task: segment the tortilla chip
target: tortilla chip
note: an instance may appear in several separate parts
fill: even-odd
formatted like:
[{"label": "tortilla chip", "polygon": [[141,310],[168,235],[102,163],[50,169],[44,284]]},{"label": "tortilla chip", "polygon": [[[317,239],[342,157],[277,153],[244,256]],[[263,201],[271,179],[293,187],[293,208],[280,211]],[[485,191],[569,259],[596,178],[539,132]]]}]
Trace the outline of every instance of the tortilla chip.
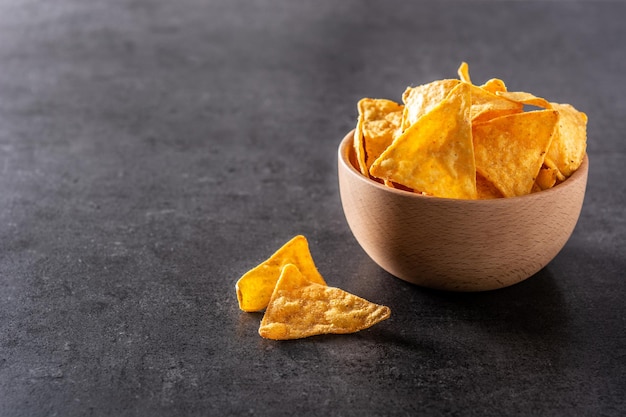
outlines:
[{"label": "tortilla chip", "polygon": [[561,181],[570,176],[579,167],[583,160],[586,152],[586,142],[587,138],[586,133],[587,118],[586,114],[577,110],[572,106],[568,104],[550,103],[553,109],[558,111],[559,115],[559,119],[555,136],[546,156],[546,164],[558,169]]},{"label": "tortilla chip", "polygon": [[523,104],[538,107],[545,109],[551,109],[552,105],[545,99],[534,95],[530,93],[519,91],[521,92],[497,92],[496,94],[501,97]]},{"label": "tortilla chip", "polygon": [[368,328],[390,316],[390,311],[388,307],[375,304],[338,288],[330,287],[309,281],[299,270],[296,266],[288,264],[283,269],[259,328],[259,334],[265,338],[277,340],[297,339],[322,334],[340,334],[353,333]]},{"label": "tortilla chip", "polygon": [[295,264],[308,280],[322,285],[326,285],[325,281],[316,268],[309,250],[308,242],[304,236],[297,235],[279,249],[268,259],[243,275],[236,283],[236,292],[240,309],[247,312],[262,311],[267,307],[273,291],[283,268],[287,264]]},{"label": "tortilla chip", "polygon": [[389,146],[370,168],[370,175],[400,184],[406,187],[440,197],[476,199],[476,179],[470,118],[471,97],[469,84],[461,83],[450,92],[447,97],[434,108],[423,116]]},{"label": "tortilla chip", "polygon": [[[494,94],[499,91],[506,92],[507,90],[505,83],[500,79],[492,78],[479,87],[485,90]],[[469,67],[466,62],[462,62],[460,66],[457,71],[460,81],[468,83],[474,85],[471,81],[469,73]]]},{"label": "tortilla chip", "polygon": [[476,175],[477,199],[489,199],[502,198],[503,196],[501,192],[488,180],[478,173]]},{"label": "tortilla chip", "polygon": [[421,117],[439,104],[461,81],[454,79],[445,79],[414,87],[408,87],[403,94],[402,98],[404,104],[404,108],[402,120],[402,132],[405,131]]},{"label": "tortilla chip", "polygon": [[480,86],[483,89],[493,94],[497,94],[499,92],[506,92],[507,88],[503,80],[495,78],[488,80],[487,82]]},{"label": "tortilla chip", "polygon": [[519,196],[530,193],[553,137],[558,117],[558,112],[551,110],[540,110],[509,115],[496,118],[486,122],[473,125],[474,151],[477,171],[499,189],[505,197]]},{"label": "tortilla chip", "polygon": [[354,132],[353,145],[355,152],[355,158],[357,163],[356,167],[358,167],[362,175],[368,176],[368,172],[366,162],[365,142],[363,133],[364,115],[360,113],[359,114],[356,128]]},{"label": "tortilla chip", "polygon": [[552,168],[544,165],[539,171],[535,182],[538,187],[538,190],[543,190],[548,189],[552,187],[556,184],[557,180],[557,175],[558,171],[556,168]]},{"label": "tortilla chip", "polygon": [[465,82],[471,84],[471,81],[469,73],[469,67],[467,63],[466,62],[462,62],[457,71],[459,78],[462,82]]},{"label": "tortilla chip", "polygon": [[395,133],[401,126],[403,110],[403,105],[387,99],[379,99],[363,98],[358,103],[359,120],[357,124],[358,138],[355,131],[355,146],[359,168],[364,175],[367,175],[372,162],[390,145],[394,138]]},{"label": "tortilla chip", "polygon": [[493,118],[515,113],[519,113],[523,111],[523,104],[503,97],[495,94],[481,87],[471,85],[471,100],[472,104],[471,111],[471,115],[472,123],[479,123]]}]

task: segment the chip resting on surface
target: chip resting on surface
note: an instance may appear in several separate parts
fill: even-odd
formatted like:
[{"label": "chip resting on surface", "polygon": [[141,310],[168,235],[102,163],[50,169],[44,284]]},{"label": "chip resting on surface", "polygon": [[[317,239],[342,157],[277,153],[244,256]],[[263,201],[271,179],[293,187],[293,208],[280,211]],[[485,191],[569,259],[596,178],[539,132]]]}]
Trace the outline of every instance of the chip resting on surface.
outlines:
[{"label": "chip resting on surface", "polygon": [[375,304],[341,289],[318,284],[307,279],[295,265],[287,264],[283,269],[259,328],[259,334],[265,338],[277,340],[297,339],[322,334],[340,334],[353,333],[368,328],[390,316],[390,309],[385,306]]},{"label": "chip resting on surface", "polygon": [[374,160],[390,145],[401,126],[403,110],[404,106],[393,101],[385,99],[362,98],[357,105],[359,116],[354,138],[358,164],[363,175],[368,175],[369,168]]},{"label": "chip resting on surface", "polygon": [[264,310],[267,306],[283,268],[287,264],[294,264],[308,280],[323,285],[327,285],[318,271],[309,250],[308,242],[304,236],[298,235],[293,238],[276,251],[270,258],[244,274],[236,283],[236,293],[240,309],[248,312]]},{"label": "chip resting on surface", "polygon": [[424,115],[391,144],[371,166],[370,173],[374,177],[394,182],[415,190],[440,197],[472,199],[476,198],[476,173],[474,159],[470,117],[471,97],[469,83],[460,83],[437,106]]},{"label": "chip resting on surface", "polygon": [[493,119],[486,122],[473,125],[474,152],[477,172],[489,181],[506,197],[525,195],[531,192],[539,171],[543,164],[548,149],[551,143],[558,117],[558,112],[553,110],[541,110],[508,115]]}]

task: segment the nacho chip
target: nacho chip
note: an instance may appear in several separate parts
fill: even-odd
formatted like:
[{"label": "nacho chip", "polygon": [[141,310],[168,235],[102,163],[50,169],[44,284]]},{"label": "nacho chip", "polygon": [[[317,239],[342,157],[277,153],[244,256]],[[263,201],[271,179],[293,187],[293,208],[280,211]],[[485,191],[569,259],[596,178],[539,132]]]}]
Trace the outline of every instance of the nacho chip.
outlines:
[{"label": "nacho chip", "polygon": [[498,96],[507,98],[525,104],[547,109],[553,109],[559,111],[559,119],[556,132],[551,146],[546,157],[546,165],[558,169],[557,175],[559,180],[562,181],[573,173],[581,164],[586,151],[586,130],[587,118],[586,114],[577,110],[572,106],[568,104],[561,104],[549,101],[545,99],[526,92],[508,92],[504,93],[497,93]]},{"label": "nacho chip", "polygon": [[353,333],[368,328],[390,316],[390,311],[388,307],[375,304],[338,288],[330,287],[312,282],[305,277],[295,265],[287,264],[283,269],[259,328],[259,334],[265,338],[277,340],[297,339],[322,334],[340,334]]},{"label": "nacho chip", "polygon": [[357,106],[359,115],[357,126],[357,132],[355,132],[355,149],[360,170],[365,175],[367,175],[372,162],[390,145],[394,137],[396,131],[400,128],[402,119],[403,106],[393,101],[385,99],[378,99],[364,98],[359,101]]},{"label": "nacho chip", "polygon": [[506,92],[507,90],[503,81],[495,78],[489,80],[481,86],[477,86],[472,83],[470,77],[468,64],[463,61],[458,70],[458,74],[461,81],[471,85],[472,108],[471,113],[472,122],[475,123],[483,121],[508,114],[521,112],[524,104],[496,95],[497,92]]},{"label": "nacho chip", "polygon": [[454,79],[445,79],[436,81],[415,87],[408,87],[403,94],[402,98],[404,105],[404,109],[402,119],[402,133],[413,124],[422,116],[427,113],[439,104],[461,81]]},{"label": "nacho chip", "polygon": [[502,80],[495,78],[488,80],[487,82],[480,86],[483,89],[491,93],[496,94],[499,92],[506,92],[507,88],[505,84]]},{"label": "nacho chip", "polygon": [[558,117],[558,112],[551,110],[540,110],[509,115],[496,118],[486,122],[473,125],[474,151],[477,171],[499,189],[505,197],[519,196],[530,193],[553,137]]},{"label": "nacho chip", "polygon": [[556,133],[551,146],[546,157],[546,164],[558,169],[559,173],[559,180],[563,180],[568,177],[579,167],[583,160],[586,152],[586,132],[587,118],[586,114],[577,110],[572,106],[568,104],[550,103],[553,109],[558,111],[559,115],[559,119]]},{"label": "nacho chip", "polygon": [[260,311],[266,308],[284,265],[289,264],[295,264],[308,280],[322,285],[326,285],[325,281],[316,268],[309,250],[308,242],[304,236],[297,235],[279,249],[268,259],[243,275],[236,283],[236,292],[240,309],[247,312]]},{"label": "nacho chip", "polygon": [[478,173],[476,175],[477,199],[489,199],[502,198],[503,196],[501,192],[488,180]]},{"label": "nacho chip", "polygon": [[[489,92],[494,94],[497,92],[506,92],[507,90],[505,83],[500,79],[492,78],[479,87]],[[457,72],[460,80],[467,83],[474,85],[471,81],[469,73],[469,67],[466,62],[462,62]]]},{"label": "nacho chip", "polygon": [[586,114],[577,110],[572,106],[568,104],[562,104],[551,102],[545,99],[526,92],[501,92],[496,95],[527,105],[535,106],[540,108],[557,110],[559,113],[559,119],[556,132],[551,146],[546,157],[545,164],[558,170],[557,176],[560,181],[564,180],[572,174],[581,164],[586,152],[586,130],[587,118]]},{"label": "nacho chip", "polygon": [[460,80],[467,83],[471,84],[471,81],[469,73],[469,67],[467,63],[466,62],[462,62],[457,71]]},{"label": "nacho chip", "polygon": [[406,187],[440,197],[455,198],[476,198],[476,179],[470,119],[470,84],[462,83],[457,85],[441,103],[423,116],[389,146],[370,168],[370,175],[400,184]]},{"label": "nacho chip", "polygon": [[354,132],[353,144],[355,152],[355,157],[357,164],[357,166],[363,175],[368,176],[366,161],[365,142],[363,132],[364,116],[360,113],[359,115],[356,128]]},{"label": "nacho chip", "polygon": [[545,99],[526,92],[497,92],[496,94],[501,97],[523,104],[538,107],[545,109],[551,109],[552,105]]},{"label": "nacho chip", "polygon": [[472,123],[479,123],[493,118],[515,113],[520,113],[523,109],[523,104],[503,97],[495,94],[481,87],[471,85],[471,115]]},{"label": "nacho chip", "polygon": [[543,190],[548,189],[552,187],[556,184],[557,180],[557,175],[558,171],[556,168],[552,168],[544,165],[539,171],[535,182],[538,187],[538,190]]}]

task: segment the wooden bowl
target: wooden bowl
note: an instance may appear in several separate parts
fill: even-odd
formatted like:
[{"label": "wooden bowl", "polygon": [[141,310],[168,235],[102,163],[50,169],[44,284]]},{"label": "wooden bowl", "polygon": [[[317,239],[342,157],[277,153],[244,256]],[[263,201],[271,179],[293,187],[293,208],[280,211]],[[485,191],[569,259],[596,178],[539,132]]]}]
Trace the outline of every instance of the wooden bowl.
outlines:
[{"label": "wooden bowl", "polygon": [[362,175],[354,166],[353,131],[345,136],[338,149],[338,169],[340,196],[347,222],[357,241],[368,255],[381,267],[392,275],[418,285],[437,289],[457,291],[482,291],[506,287],[526,279],[545,267],[561,250],[573,232],[582,208],[588,173],[588,157],[586,156],[580,168],[564,182],[550,189],[520,197],[485,200],[465,200],[431,197],[387,187]]}]

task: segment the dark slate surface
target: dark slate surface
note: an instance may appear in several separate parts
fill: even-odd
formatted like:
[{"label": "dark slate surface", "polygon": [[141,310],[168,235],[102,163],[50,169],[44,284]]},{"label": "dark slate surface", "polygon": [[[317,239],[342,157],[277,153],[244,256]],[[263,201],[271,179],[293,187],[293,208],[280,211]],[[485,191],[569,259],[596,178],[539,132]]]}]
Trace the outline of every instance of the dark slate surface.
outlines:
[{"label": "dark slate surface", "polygon": [[[0,416],[393,415],[499,416],[504,415],[625,415],[626,369],[626,192],[623,179],[626,163],[625,2],[444,1],[416,2],[185,0],[118,0],[110,2],[3,0],[0,11]],[[552,263],[527,281],[504,290],[477,294],[442,293],[414,287],[383,272],[360,250],[343,217],[337,189],[336,146],[355,123],[357,99],[366,96],[399,99],[404,87],[453,76],[462,60],[468,61],[474,82],[503,77],[510,89],[531,91],[555,101],[571,103],[588,114],[591,170],[583,212],[571,240]],[[307,235],[316,264],[329,283],[393,308],[392,318],[364,332],[345,336],[324,336],[290,342],[265,341],[256,334],[260,315],[239,312],[234,291],[235,280],[297,233]]]}]

